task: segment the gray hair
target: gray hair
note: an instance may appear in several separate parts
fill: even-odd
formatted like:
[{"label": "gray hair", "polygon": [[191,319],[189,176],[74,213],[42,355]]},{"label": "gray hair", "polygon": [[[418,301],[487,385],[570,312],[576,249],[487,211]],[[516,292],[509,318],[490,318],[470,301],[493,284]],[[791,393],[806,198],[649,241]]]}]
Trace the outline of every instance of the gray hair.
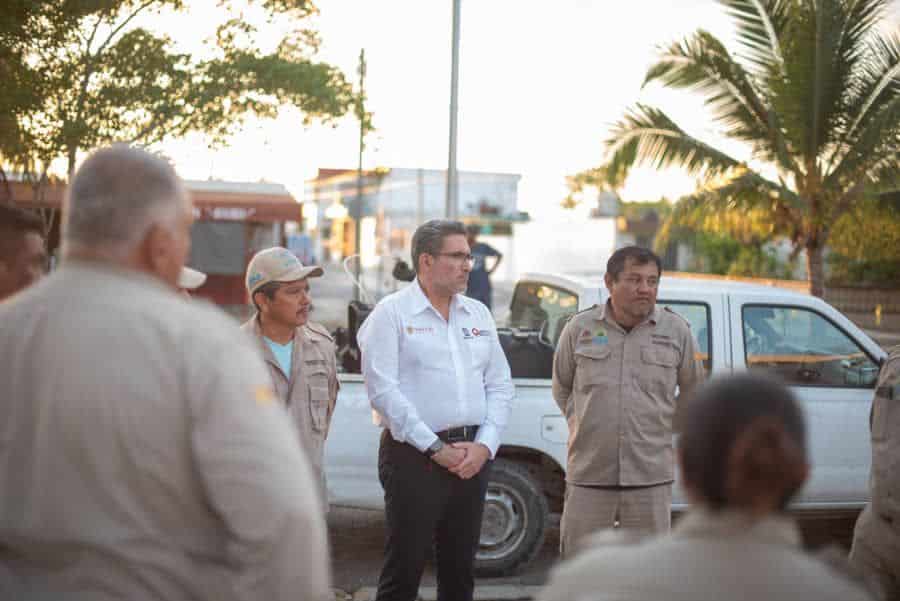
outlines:
[{"label": "gray hair", "polygon": [[435,219],[427,221],[415,230],[411,244],[411,256],[414,270],[418,273],[419,257],[423,254],[437,255],[441,250],[444,238],[453,235],[466,235],[466,228],[462,222],[450,220]]},{"label": "gray hair", "polygon": [[97,250],[117,256],[127,255],[141,240],[152,225],[159,223],[174,226],[187,200],[187,195],[173,167],[166,160],[145,151],[119,144],[94,152],[80,167],[70,183],[63,208],[63,244],[66,251],[81,249]]}]

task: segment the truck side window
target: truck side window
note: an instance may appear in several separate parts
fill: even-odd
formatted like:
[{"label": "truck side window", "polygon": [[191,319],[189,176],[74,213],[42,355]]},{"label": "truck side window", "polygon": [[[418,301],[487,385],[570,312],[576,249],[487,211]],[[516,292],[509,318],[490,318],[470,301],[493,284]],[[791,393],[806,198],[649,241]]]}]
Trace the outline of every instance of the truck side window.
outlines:
[{"label": "truck side window", "polygon": [[520,282],[515,289],[510,307],[509,327],[524,330],[540,330],[546,321],[547,327],[546,336],[555,346],[567,318],[578,311],[578,298],[574,293],[551,285],[534,282]]},{"label": "truck side window", "polygon": [[666,301],[658,301],[659,307],[666,307],[677,313],[689,322],[692,334],[697,342],[697,357],[702,363],[708,375],[711,368],[711,347],[709,323],[709,309],[708,305],[701,303]]},{"label": "truck side window", "polygon": [[782,306],[746,305],[742,311],[745,357],[747,369],[767,373],[783,379],[788,385],[869,388],[874,386],[878,373],[878,365],[844,332],[823,316],[806,308]]}]

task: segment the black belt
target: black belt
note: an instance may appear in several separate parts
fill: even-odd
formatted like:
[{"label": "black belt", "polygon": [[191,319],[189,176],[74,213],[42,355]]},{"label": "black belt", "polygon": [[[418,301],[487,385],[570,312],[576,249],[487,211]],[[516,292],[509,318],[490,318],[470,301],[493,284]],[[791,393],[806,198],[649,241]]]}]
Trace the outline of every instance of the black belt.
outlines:
[{"label": "black belt", "polygon": [[439,439],[447,443],[462,442],[469,442],[474,441],[480,426],[474,425],[469,425],[452,428],[442,431],[436,433]]}]

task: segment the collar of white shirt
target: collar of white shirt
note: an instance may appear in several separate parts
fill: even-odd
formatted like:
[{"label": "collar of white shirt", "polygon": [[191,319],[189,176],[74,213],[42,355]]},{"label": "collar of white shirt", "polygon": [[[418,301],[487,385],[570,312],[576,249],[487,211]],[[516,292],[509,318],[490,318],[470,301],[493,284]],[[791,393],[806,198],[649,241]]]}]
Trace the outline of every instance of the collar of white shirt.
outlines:
[{"label": "collar of white shirt", "polygon": [[[406,292],[404,300],[405,308],[405,313],[411,316],[416,315],[434,306],[425,294],[417,277],[403,292]],[[468,314],[472,314],[472,310],[468,304],[470,300],[462,294],[456,293],[451,300],[450,308],[451,312],[459,309]]]}]

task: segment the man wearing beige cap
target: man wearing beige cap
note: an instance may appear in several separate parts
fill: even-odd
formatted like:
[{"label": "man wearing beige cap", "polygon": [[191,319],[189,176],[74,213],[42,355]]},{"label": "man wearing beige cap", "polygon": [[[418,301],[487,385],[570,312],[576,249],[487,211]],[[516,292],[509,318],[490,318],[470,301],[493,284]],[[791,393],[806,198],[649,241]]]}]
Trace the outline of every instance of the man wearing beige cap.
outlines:
[{"label": "man wearing beige cap", "polygon": [[246,273],[246,286],[257,313],[241,327],[257,340],[269,371],[276,394],[287,407],[322,484],[323,502],[327,506],[324,484],[323,459],[324,447],[339,386],[337,379],[335,346],[331,334],[321,325],[308,320],[311,303],[309,278],[323,276],[323,270],[317,266],[304,266],[292,252],[282,247],[274,247],[258,252],[251,260]]}]

